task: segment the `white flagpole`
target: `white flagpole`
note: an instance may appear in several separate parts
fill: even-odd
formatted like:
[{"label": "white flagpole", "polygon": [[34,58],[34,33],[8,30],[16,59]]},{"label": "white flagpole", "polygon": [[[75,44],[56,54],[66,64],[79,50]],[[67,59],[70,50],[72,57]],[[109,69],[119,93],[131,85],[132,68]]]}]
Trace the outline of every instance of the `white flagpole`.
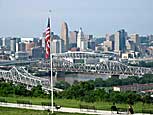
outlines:
[{"label": "white flagpole", "polygon": [[[51,108],[52,114],[54,112],[53,107],[53,82],[52,69],[52,61],[53,63],[52,58],[52,54],[50,54],[50,59],[51,65],[50,63],[51,67],[51,85],[50,83],[51,87]],[[51,42],[50,41],[50,43],[51,43]]]},{"label": "white flagpole", "polygon": [[[53,59],[52,61],[53,56],[52,58],[51,45],[51,34],[50,37],[50,69],[51,69],[50,73],[51,79],[50,80],[51,94],[51,109],[52,113],[54,113],[53,104],[53,78],[52,73],[53,73],[52,69]],[[49,10],[49,13],[51,13],[51,10]],[[51,32],[51,26],[50,28],[50,34]],[[51,18],[49,19],[51,20]],[[50,22],[51,25],[51,21]]]}]

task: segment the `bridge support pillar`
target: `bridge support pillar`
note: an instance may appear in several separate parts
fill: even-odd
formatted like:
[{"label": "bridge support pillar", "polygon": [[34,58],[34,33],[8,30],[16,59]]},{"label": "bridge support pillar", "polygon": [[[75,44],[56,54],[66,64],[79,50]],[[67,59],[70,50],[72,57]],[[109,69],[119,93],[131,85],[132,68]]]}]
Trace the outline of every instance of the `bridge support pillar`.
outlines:
[{"label": "bridge support pillar", "polygon": [[57,80],[57,72],[55,72],[55,77]]},{"label": "bridge support pillar", "polygon": [[55,81],[56,83],[57,80],[57,73],[56,71],[54,75]]}]

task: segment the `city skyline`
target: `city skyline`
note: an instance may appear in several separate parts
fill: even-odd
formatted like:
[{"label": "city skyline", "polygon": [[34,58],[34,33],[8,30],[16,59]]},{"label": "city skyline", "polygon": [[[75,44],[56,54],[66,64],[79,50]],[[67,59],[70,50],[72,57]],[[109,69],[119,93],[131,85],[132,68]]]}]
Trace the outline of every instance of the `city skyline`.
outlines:
[{"label": "city skyline", "polygon": [[[1,17],[0,26],[1,24],[0,33],[1,37],[15,36],[20,37],[40,37],[44,31],[47,23],[47,17],[50,15],[52,20],[51,25],[51,30],[55,32],[56,34],[60,35],[61,25],[63,21],[67,22],[69,27],[69,31],[73,31],[78,30],[81,26],[86,34],[92,34],[95,36],[105,36],[106,33],[114,33],[121,29],[125,29],[129,34],[136,33],[142,35],[153,34],[153,23],[150,22],[153,20],[152,10],[153,10],[153,0],[144,1],[146,0],[128,0],[124,1],[120,0],[112,1],[114,0],[101,0],[89,1],[85,0],[83,1],[79,0],[76,2],[70,0],[64,1],[58,1],[60,0],[55,1],[51,0],[41,1],[35,1],[37,0],[31,1],[30,0],[24,1],[14,0],[10,1],[6,0],[0,0],[0,9]],[[51,14],[49,14],[48,10],[52,10]]]}]

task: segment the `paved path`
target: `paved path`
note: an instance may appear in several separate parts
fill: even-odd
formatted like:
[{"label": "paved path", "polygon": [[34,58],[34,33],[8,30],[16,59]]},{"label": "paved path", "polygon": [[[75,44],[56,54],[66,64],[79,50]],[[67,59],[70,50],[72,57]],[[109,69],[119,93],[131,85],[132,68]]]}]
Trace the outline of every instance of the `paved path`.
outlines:
[{"label": "paved path", "polygon": [[[81,110],[77,108],[70,108],[62,107],[58,110],[59,112],[63,112],[78,113],[92,114],[97,115],[117,115],[116,112],[112,113],[111,111],[97,110],[96,111],[92,110],[88,110],[88,111],[85,109],[81,109]],[[11,103],[6,103],[0,102],[0,106],[5,107],[21,108],[25,109],[40,110],[46,110],[51,108],[48,106],[34,105],[21,104]],[[133,114],[136,115],[151,115],[149,114],[135,113],[137,114]],[[120,113],[120,115],[127,115],[127,112],[123,112],[125,113]],[[57,111],[55,108],[54,107],[54,111]]]}]

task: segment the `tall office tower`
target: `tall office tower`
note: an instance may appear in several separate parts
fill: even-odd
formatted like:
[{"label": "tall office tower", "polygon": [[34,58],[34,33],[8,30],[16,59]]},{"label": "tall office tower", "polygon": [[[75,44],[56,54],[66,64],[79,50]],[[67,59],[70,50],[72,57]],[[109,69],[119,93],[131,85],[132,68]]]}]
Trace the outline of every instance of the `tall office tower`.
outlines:
[{"label": "tall office tower", "polygon": [[110,35],[108,34],[106,34],[106,39],[103,43],[104,47],[105,47],[106,51],[112,51],[113,49],[113,41],[110,40]]},{"label": "tall office tower", "polygon": [[115,35],[114,39],[115,37],[114,42],[115,42],[114,46],[114,50],[115,52],[119,52],[120,50],[119,46],[120,44],[120,32],[119,31],[115,33]]},{"label": "tall office tower", "polygon": [[42,41],[41,37],[40,37],[37,44],[37,47],[42,47]]},{"label": "tall office tower", "polygon": [[16,38],[16,43],[17,43],[21,42],[21,38]]},{"label": "tall office tower", "polygon": [[62,23],[61,32],[61,39],[65,40],[64,41],[64,45],[65,51],[68,51],[69,47],[69,43],[68,32],[68,27],[66,22],[64,22]]},{"label": "tall office tower", "polygon": [[131,50],[135,51],[136,49],[136,44],[134,43],[135,42],[129,39],[127,40],[126,41],[126,48],[127,50]]},{"label": "tall office tower", "polygon": [[62,39],[60,39],[60,37],[56,35],[55,36],[54,34],[53,39],[51,43],[51,53],[63,53],[64,51],[64,40]]},{"label": "tall office tower", "polygon": [[16,38],[16,52],[20,51],[19,50],[19,43],[21,42],[21,38]]},{"label": "tall office tower", "polygon": [[153,35],[149,35],[148,38],[149,36],[149,41],[153,42]]},{"label": "tall office tower", "polygon": [[39,38],[33,38],[33,42],[36,43],[38,42]]},{"label": "tall office tower", "polygon": [[16,52],[19,52],[19,43],[16,43]]},{"label": "tall office tower", "polygon": [[42,47],[45,48],[45,40],[46,32],[43,32],[41,39],[42,39]]},{"label": "tall office tower", "polygon": [[38,45],[39,38],[33,38],[32,42],[33,41],[35,45],[36,48]]},{"label": "tall office tower", "polygon": [[7,38],[3,38],[3,47],[8,48],[6,49],[10,50],[10,43],[11,37],[5,37]]},{"label": "tall office tower", "polygon": [[76,48],[77,46],[77,37],[78,31],[70,31],[70,33],[69,46],[70,50],[72,48]]},{"label": "tall office tower", "polygon": [[30,55],[28,56],[32,56],[32,47],[33,49],[35,45],[34,42],[30,41],[26,41],[25,44],[25,48],[26,52]]},{"label": "tall office tower", "polygon": [[84,35],[82,29],[83,28],[80,28],[77,36],[77,48],[81,48],[81,41],[84,40]]},{"label": "tall office tower", "polygon": [[10,43],[10,51],[13,53],[17,52],[16,51],[16,38],[11,38]]},{"label": "tall office tower", "polygon": [[86,51],[88,48],[88,40],[84,39],[83,40],[82,38],[81,43],[80,51]]},{"label": "tall office tower", "polygon": [[25,52],[26,50],[26,46],[24,42],[20,42],[18,43],[17,44],[17,48],[18,46],[17,51],[20,51]]},{"label": "tall office tower", "polygon": [[140,39],[138,34],[133,34],[130,36],[130,40],[132,40],[136,45],[140,45]]},{"label": "tall office tower", "polygon": [[110,36],[108,32],[106,35],[106,41],[110,41]]},{"label": "tall office tower", "polygon": [[93,39],[89,39],[91,40],[88,40],[88,49],[90,49],[95,50],[96,44],[94,40]]},{"label": "tall office tower", "polygon": [[84,35],[84,41],[87,41],[87,47],[86,45],[87,48],[83,50],[92,49],[90,50],[95,50],[95,40],[93,40],[93,35]]},{"label": "tall office tower", "polygon": [[127,32],[126,33],[124,29],[123,29],[119,31],[118,30],[115,34],[114,41],[115,42],[114,45],[114,51],[120,53],[120,52],[123,53],[125,52],[126,48]]},{"label": "tall office tower", "polygon": [[3,43],[3,38],[0,38],[0,49],[2,47]]},{"label": "tall office tower", "polygon": [[106,49],[107,47],[107,51],[112,51],[113,49],[113,45],[112,41],[108,40],[106,40],[106,42],[105,40],[103,44]]},{"label": "tall office tower", "polygon": [[110,35],[108,34],[106,34],[106,39],[103,43],[105,50],[106,51],[112,51],[113,49],[113,41],[110,40]]},{"label": "tall office tower", "polygon": [[109,36],[110,41],[112,41],[112,50],[114,51],[115,48],[114,47],[115,41],[114,43],[115,35],[113,34]]},{"label": "tall office tower", "polygon": [[114,41],[115,37],[115,35],[113,34],[109,36],[110,41]]},{"label": "tall office tower", "polygon": [[39,59],[44,58],[45,57],[44,52],[44,48],[42,47],[34,47],[36,48],[32,48],[32,58]]}]

